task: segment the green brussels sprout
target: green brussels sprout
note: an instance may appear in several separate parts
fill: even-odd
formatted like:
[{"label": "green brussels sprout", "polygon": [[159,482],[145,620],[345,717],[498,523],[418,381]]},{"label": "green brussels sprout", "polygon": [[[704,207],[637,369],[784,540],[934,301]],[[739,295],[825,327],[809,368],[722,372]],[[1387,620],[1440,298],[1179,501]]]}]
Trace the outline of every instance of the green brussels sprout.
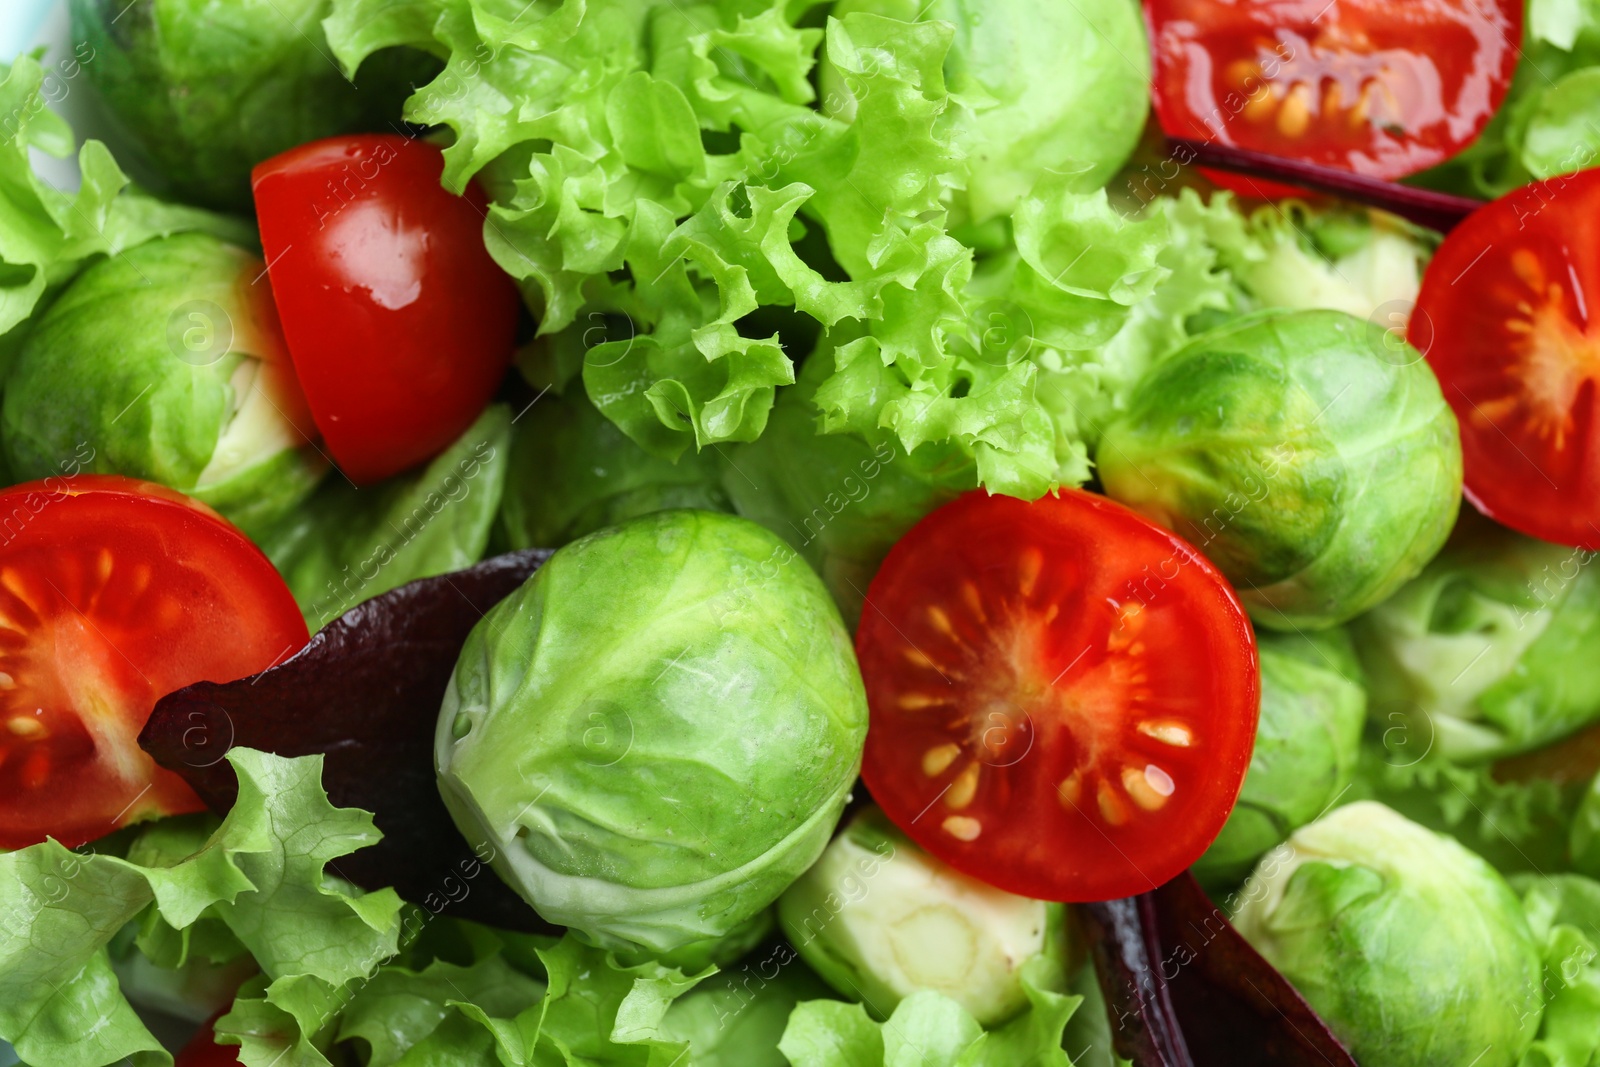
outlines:
[{"label": "green brussels sprout", "polygon": [[282,342],[268,286],[251,284],[264,272],[259,259],[204,234],[185,234],[149,241],[90,267],[71,283],[30,332],[7,379],[0,428],[8,460],[17,478],[28,480],[56,474],[75,456],[82,470],[129,475],[157,482],[198,497],[254,536],[305,498],[326,471],[326,463],[307,440],[315,432]]},{"label": "green brussels sprout", "polygon": [[931,990],[952,998],[985,1027],[1002,1023],[1029,1006],[1020,971],[1027,961],[1041,955],[1053,961],[1063,985],[1063,915],[1061,907],[1007,893],[954,871],[909,840],[877,808],[861,810],[812,867],[779,898],[778,915],[786,936],[804,960],[839,993],[864,1003],[874,1016],[886,1019],[904,998],[919,990]]},{"label": "green brussels sprout", "polygon": [[524,586],[494,608],[468,637],[443,702],[435,743],[440,792],[466,837],[495,844],[497,872],[544,916],[606,947],[666,953],[687,943],[724,936],[773,902],[822,852],[858,771],[867,719],[864,689],[847,632],[821,583],[775,535],[746,520],[705,511],[659,512],[593,533],[558,550]]},{"label": "green brussels sprout", "polygon": [[536,547],[556,548],[597,529],[656,511],[683,508],[717,511],[732,511],[721,486],[714,452],[687,452],[675,462],[646,452],[596,409],[580,387],[563,396],[552,394],[540,397],[515,423],[501,522],[510,548]]},{"label": "green brussels sprout", "polygon": [[1519,901],[1499,873],[1452,839],[1416,825],[1380,803],[1364,801],[1338,808],[1292,834],[1285,845],[1266,855],[1241,892],[1233,920],[1240,933],[1295,986],[1365,1067],[1437,1067],[1442,1064],[1511,1067],[1534,1037],[1542,1011],[1541,956]]},{"label": "green brussels sprout", "polygon": [[738,514],[759,523],[786,539],[822,578],[852,629],[859,620],[867,587],[892,545],[923,517],[977,483],[969,460],[959,458],[942,471],[922,456],[938,446],[923,445],[912,459],[891,432],[874,432],[868,439],[853,433],[820,433],[814,398],[816,387],[833,372],[832,350],[825,346],[811,355],[803,365],[798,383],[780,392],[761,438],[724,450],[723,485]]},{"label": "green brussels sprout", "polygon": [[424,84],[439,68],[438,60],[410,49],[386,51],[364,64],[358,81],[348,81],[334,60],[320,24],[334,4],[328,0],[70,0],[73,39],[90,52],[83,66],[114,126],[130,143],[119,155],[145,184],[189,202],[245,212],[251,209],[250,170],[257,163],[305,142],[357,130],[390,130],[414,84]]},{"label": "green brussels sprout", "polygon": [[257,542],[283,576],[313,632],[361,602],[411,581],[469,567],[484,557],[502,497],[511,437],[511,417],[506,405],[490,405],[460,437],[423,468],[401,473],[372,486],[358,487],[344,479],[329,479],[301,506],[264,532]]},{"label": "green brussels sprout", "polygon": [[1444,551],[1415,579],[1351,626],[1367,675],[1373,715],[1386,729],[1404,727],[1407,735],[1452,761],[1482,760],[1540,747],[1600,718],[1600,664],[1591,653],[1600,634],[1600,577],[1589,567],[1595,553],[1543,542],[1509,531],[1470,511],[1464,513]]},{"label": "green brussels sprout", "polygon": [[1233,884],[1243,879],[1259,857],[1284,840],[1292,831],[1316,818],[1342,795],[1354,778],[1366,716],[1366,694],[1360,682],[1360,669],[1347,633],[1338,628],[1309,635],[1258,634],[1261,687],[1260,715],[1252,758],[1239,798],[1222,831],[1192,869],[1207,884]]},{"label": "green brussels sprout", "polygon": [[[832,9],[837,19],[861,12],[908,22],[944,21],[953,27],[954,39],[944,63],[944,77],[957,103],[951,135],[969,162],[965,189],[956,193],[952,212],[957,223],[981,224],[1010,213],[1043,173],[1076,174],[1085,190],[1102,187],[1133,152],[1148,113],[1149,52],[1138,8],[1121,0],[983,0],[843,0]],[[856,111],[855,87],[829,62],[821,68],[823,109],[851,121]]]},{"label": "green brussels sprout", "polygon": [[[1405,359],[1391,359],[1384,330],[1340,311],[1266,312],[1250,315],[1196,338],[1158,364],[1135,388],[1126,414],[1106,430],[1095,458],[1106,492],[1191,541],[1234,582],[1254,620],[1271,628],[1323,628],[1343,622],[1377,603],[1418,572],[1444,543],[1458,511],[1463,474],[1458,426],[1429,368],[1408,345]],[[1154,571],[1144,582],[1153,593],[1163,578]]]}]

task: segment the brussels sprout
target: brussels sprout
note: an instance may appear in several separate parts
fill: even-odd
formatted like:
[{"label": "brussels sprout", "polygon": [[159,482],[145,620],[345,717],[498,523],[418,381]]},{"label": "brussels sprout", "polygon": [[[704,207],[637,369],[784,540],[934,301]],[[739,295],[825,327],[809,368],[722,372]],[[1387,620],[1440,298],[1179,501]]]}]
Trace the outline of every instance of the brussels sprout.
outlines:
[{"label": "brussels sprout", "polygon": [[886,1018],[908,995],[925,988],[951,997],[985,1027],[1003,1022],[1029,1005],[1020,974],[1025,961],[1044,954],[1062,972],[1062,909],[1001,891],[950,869],[909,840],[876,808],[865,808],[833,840],[816,864],[788,889],[779,900],[778,915],[786,935],[807,963],[841,994],[864,1003],[877,1018]]},{"label": "brussels sprout", "polygon": [[[1408,346],[1405,359],[1390,359],[1384,330],[1337,311],[1268,312],[1251,315],[1193,340],[1159,364],[1134,390],[1127,414],[1108,429],[1095,455],[1106,492],[1195,543],[1233,581],[1256,622],[1274,628],[1322,628],[1345,621],[1382,600],[1424,566],[1445,541],[1458,510],[1463,475],[1458,427],[1430,370]],[[1152,570],[1143,587],[1154,595],[1164,578]]]},{"label": "brussels sprout", "polygon": [[832,350],[825,345],[806,359],[797,384],[780,392],[763,435],[757,441],[724,449],[723,485],[738,514],[761,524],[786,539],[821,576],[852,629],[859,619],[867,587],[892,545],[923,517],[977,483],[970,461],[960,458],[941,470],[922,453],[933,453],[938,446],[924,445],[910,458],[892,433],[876,432],[867,439],[850,432],[820,433],[813,399],[817,385],[833,372]]},{"label": "brussels sprout", "polygon": [[775,535],[742,518],[680,509],[655,513],[587,536],[559,550],[522,588],[495,607],[469,635],[443,702],[435,741],[441,795],[468,839],[494,843],[497,872],[547,919],[572,928],[600,945],[664,953],[693,941],[724,936],[768,905],[821,853],[857,773],[867,721],[865,696],[849,637],[821,583]]},{"label": "brussels sprout", "polygon": [[414,580],[465,568],[483,558],[501,501],[511,437],[510,414],[504,405],[490,405],[458,439],[421,469],[403,473],[372,486],[358,487],[343,479],[331,479],[300,507],[262,534],[259,544],[285,578],[313,632],[361,602]]},{"label": "brussels sprout", "polygon": [[1342,807],[1295,832],[1284,846],[1266,855],[1241,892],[1234,919],[1239,932],[1292,983],[1366,1067],[1436,1067],[1443,1064],[1510,1067],[1534,1037],[1542,1010],[1540,953],[1516,896],[1493,868],[1452,839],[1418,826],[1379,803],[1364,801]]},{"label": "brussels sprout", "polygon": [[314,430],[283,345],[268,286],[251,284],[264,272],[259,259],[202,234],[184,234],[147,242],[85,270],[39,320],[22,347],[6,384],[0,431],[14,475],[25,480],[56,474],[75,456],[84,470],[141,477],[181,490],[211,505],[254,536],[311,492],[327,465],[306,440]]},{"label": "brussels sprout", "polygon": [[1460,761],[1489,758],[1541,746],[1600,718],[1600,665],[1591,652],[1600,633],[1600,577],[1590,565],[1595,553],[1538,541],[1504,529],[1471,512],[1464,513],[1446,549],[1417,578],[1351,626],[1367,674],[1373,712],[1387,729],[1398,724],[1446,758]]},{"label": "brussels sprout", "polygon": [[[1076,174],[1085,190],[1101,187],[1132,153],[1146,120],[1150,74],[1146,38],[1137,7],[1118,0],[1078,0],[1068,3],[1039,0],[843,0],[832,9],[836,19],[859,12],[910,22],[939,20],[951,24],[955,36],[944,63],[944,78],[959,106],[954,115],[952,137],[969,162],[965,190],[955,193],[954,221],[978,224],[1009,214],[1044,172]],[[829,62],[820,70],[824,109],[851,120],[856,112],[855,86]]]},{"label": "brussels sprout", "polygon": [[597,529],[656,511],[680,508],[732,511],[719,482],[720,473],[714,452],[686,453],[675,462],[646,452],[594,408],[580,387],[564,397],[552,394],[541,397],[516,421],[501,520],[510,548],[558,547]]},{"label": "brussels sprout", "polygon": [[1349,787],[1354,776],[1366,717],[1366,694],[1360,682],[1360,670],[1348,635],[1337,629],[1306,636],[1263,633],[1258,635],[1261,684],[1261,711],[1249,770],[1235,807],[1219,836],[1193,868],[1206,883],[1231,884],[1243,879],[1260,856],[1285,839],[1290,832],[1321,815]]},{"label": "brussels sprout", "polygon": [[132,143],[127,162],[136,176],[158,190],[211,207],[247,211],[251,208],[250,171],[254,164],[307,141],[355,130],[388,130],[413,84],[423,84],[439,69],[437,60],[409,49],[386,52],[364,65],[358,82],[347,81],[333,59],[320,23],[333,7],[329,0],[70,0],[73,38],[93,57],[82,65],[115,124]]}]

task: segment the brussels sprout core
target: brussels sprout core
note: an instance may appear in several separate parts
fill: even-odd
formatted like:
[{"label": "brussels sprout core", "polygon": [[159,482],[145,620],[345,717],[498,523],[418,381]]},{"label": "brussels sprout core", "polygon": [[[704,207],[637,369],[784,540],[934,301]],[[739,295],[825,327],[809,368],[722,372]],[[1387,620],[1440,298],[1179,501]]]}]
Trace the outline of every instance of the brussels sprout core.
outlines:
[{"label": "brussels sprout core", "polygon": [[543,915],[607,947],[664,952],[729,933],[771,903],[822,852],[857,773],[867,721],[865,695],[847,632],[819,579],[779,538],[752,523],[721,514],[682,510],[660,512],[591,534],[560,549],[523,588],[498,605],[469,635],[443,703],[435,742],[440,791],[467,840],[493,847],[497,872]]},{"label": "brussels sprout core", "polygon": [[1294,984],[1365,1067],[1436,1067],[1443,1064],[1511,1067],[1536,1034],[1543,1009],[1540,955],[1519,901],[1501,876],[1483,860],[1454,841],[1415,824],[1381,804],[1367,801],[1340,808],[1292,834],[1286,845],[1267,854],[1241,892],[1234,919],[1239,932]]},{"label": "brussels sprout core", "polygon": [[1028,1004],[1019,973],[1026,960],[1050,953],[1059,969],[1060,915],[1045,903],[1006,893],[956,872],[923,851],[891,825],[879,810],[865,809],[829,846],[820,860],[780,898],[778,910],[786,935],[804,959],[841,994],[864,1002],[873,1013],[886,1018],[903,998],[918,990],[934,990],[958,1002],[985,1026],[1001,1023]]},{"label": "brussels sprout core", "polygon": [[295,393],[292,375],[280,366],[263,364],[258,358],[246,357],[239,362],[230,377],[231,412],[210,460],[196,479],[195,488],[206,489],[225,482],[262,459],[305,444],[307,438],[284,414],[284,406]]}]

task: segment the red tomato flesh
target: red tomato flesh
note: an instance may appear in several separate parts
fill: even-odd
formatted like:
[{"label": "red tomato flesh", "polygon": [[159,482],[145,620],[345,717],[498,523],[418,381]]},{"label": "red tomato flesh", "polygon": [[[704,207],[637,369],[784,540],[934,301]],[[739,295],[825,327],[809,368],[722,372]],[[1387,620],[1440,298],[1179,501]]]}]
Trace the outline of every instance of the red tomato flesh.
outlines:
[{"label": "red tomato flesh", "polygon": [[[1400,4],[1364,0],[1145,0],[1144,8],[1153,48],[1154,104],[1162,128],[1172,136],[1217,142],[1391,180],[1449,159],[1476,137],[1504,99],[1518,56],[1522,30],[1521,0],[1411,0]],[[1249,195],[1280,188],[1223,176],[1223,183]]]},{"label": "red tomato flesh", "polygon": [[1186,869],[1219,833],[1239,792],[1251,756],[1258,712],[1258,671],[1253,633],[1238,599],[1221,575],[1190,545],[1118,504],[1088,492],[1066,490],[1031,503],[974,491],[931,514],[894,547],[870,587],[856,642],[871,711],[862,775],[874,799],[907,835],[956,869],[1017,894],[1062,902],[1112,899],[1151,890]]},{"label": "red tomato flesh", "polygon": [[394,135],[356,135],[311,142],[257,165],[253,173],[253,190],[270,282],[294,366],[318,428],[335,462],[354,482],[366,484],[397,473],[437,454],[470,426],[491,397],[509,365],[519,305],[516,286],[491,258],[482,240],[487,199],[475,184],[458,197],[442,188],[443,153],[431,144]]},{"label": "red tomato flesh", "polygon": [[1548,541],[1600,550],[1600,325],[1592,311],[1600,294],[1600,251],[1592,237],[1591,222],[1600,212],[1600,171],[1590,170],[1535,183],[1477,210],[1449,234],[1428,267],[1408,329],[1409,340],[1424,353],[1461,425],[1466,497],[1481,511],[1502,524]]},{"label": "red tomato flesh", "polygon": [[[0,495],[0,848],[17,849],[51,837],[72,848],[147,815],[202,810],[200,801],[178,775],[158,767],[136,742],[140,730],[159,697],[198,680],[228,681],[256,672],[295,652],[308,638],[305,622],[281,577],[251,541],[211,510],[167,488],[114,476],[83,475],[15,486]],[[214,761],[229,739],[196,739],[217,754],[196,753]]]}]

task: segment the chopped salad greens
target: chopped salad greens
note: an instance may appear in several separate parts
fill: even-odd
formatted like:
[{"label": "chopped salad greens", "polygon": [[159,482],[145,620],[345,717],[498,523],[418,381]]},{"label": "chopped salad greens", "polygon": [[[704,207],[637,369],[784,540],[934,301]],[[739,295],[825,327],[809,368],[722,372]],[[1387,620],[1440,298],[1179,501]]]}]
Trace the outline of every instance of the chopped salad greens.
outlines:
[{"label": "chopped salad greens", "polygon": [[[1316,11],[1282,0],[236,0],[72,0],[56,5],[68,38],[10,58],[0,71],[0,1017],[0,1064],[30,1067],[1155,1067],[1321,1063],[1336,1067],[1600,1067],[1600,519],[1600,262],[1587,239],[1600,202],[1600,22],[1574,0],[1442,0],[1419,9],[1337,0]],[[1402,182],[1470,198],[1435,231],[1401,219]]]}]

